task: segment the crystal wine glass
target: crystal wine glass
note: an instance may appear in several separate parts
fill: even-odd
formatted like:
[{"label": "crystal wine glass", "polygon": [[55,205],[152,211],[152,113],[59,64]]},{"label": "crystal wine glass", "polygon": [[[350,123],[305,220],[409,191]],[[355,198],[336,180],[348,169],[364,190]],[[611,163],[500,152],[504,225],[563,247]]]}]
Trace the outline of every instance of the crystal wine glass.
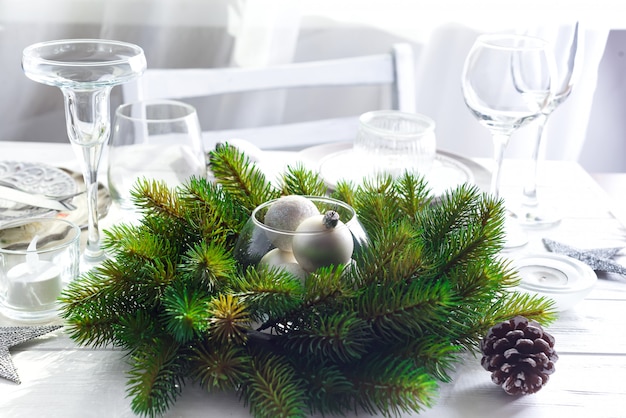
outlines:
[{"label": "crystal wine glass", "polygon": [[87,263],[96,263],[104,258],[104,252],[100,245],[97,208],[97,172],[103,148],[109,139],[110,127],[110,92],[114,86],[133,80],[142,74],[146,67],[146,59],[143,51],[139,46],[119,41],[95,39],[71,39],[42,42],[29,46],[23,50],[22,65],[24,72],[28,78],[47,85],[59,87],[64,97],[67,131],[73,149],[80,161],[85,183],[87,188],[88,238],[82,259]]},{"label": "crystal wine glass", "polygon": [[[492,174],[490,193],[499,199],[499,188],[502,163],[505,150],[511,136],[517,129],[538,117],[548,104],[551,97],[551,78],[554,71],[554,64],[546,42],[538,38],[514,34],[486,34],[478,37],[471,48],[464,65],[462,76],[462,89],[466,105],[479,121],[490,130],[493,139],[495,164]],[[509,227],[505,247],[523,245],[526,241],[525,236],[512,238],[513,232]]]},{"label": "crystal wine glass", "polygon": [[553,208],[547,206],[539,200],[537,194],[538,172],[538,161],[542,145],[545,141],[545,127],[549,117],[556,108],[568,98],[572,90],[574,78],[575,63],[580,54],[579,47],[581,43],[578,22],[574,22],[535,30],[528,30],[525,34],[532,34],[547,40],[553,52],[556,64],[555,93],[547,105],[537,118],[537,134],[533,150],[530,171],[526,177],[521,204],[513,210],[513,214],[521,225],[535,227],[550,226],[559,222],[561,218],[560,214]]}]

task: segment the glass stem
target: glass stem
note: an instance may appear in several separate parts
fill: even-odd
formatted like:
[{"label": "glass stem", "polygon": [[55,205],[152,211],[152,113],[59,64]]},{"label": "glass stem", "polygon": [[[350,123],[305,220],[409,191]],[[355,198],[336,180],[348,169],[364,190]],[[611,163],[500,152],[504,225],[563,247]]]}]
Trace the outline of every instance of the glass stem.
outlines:
[{"label": "glass stem", "polygon": [[510,137],[510,133],[495,132],[491,135],[493,136],[494,152],[494,159],[495,165],[492,174],[490,189],[490,193],[496,198],[499,198],[499,190],[502,164],[504,156],[504,153]]},{"label": "glass stem", "polygon": [[109,138],[110,127],[109,102],[111,87],[104,87],[99,89],[89,90],[75,90],[67,88],[62,90],[64,94],[66,109],[66,122],[69,139],[80,162],[86,188],[87,204],[88,230],[87,242],[83,255],[86,261],[95,262],[104,259],[104,252],[100,245],[100,235],[98,223],[98,185],[97,174],[103,148]]},{"label": "glass stem", "polygon": [[537,134],[531,159],[530,172],[528,176],[526,176],[526,181],[523,190],[523,200],[522,202],[524,206],[534,207],[538,205],[537,191],[538,175],[538,165],[539,155],[544,135],[544,129],[547,121],[548,115],[544,114],[540,114],[537,119],[538,123],[537,128]]}]

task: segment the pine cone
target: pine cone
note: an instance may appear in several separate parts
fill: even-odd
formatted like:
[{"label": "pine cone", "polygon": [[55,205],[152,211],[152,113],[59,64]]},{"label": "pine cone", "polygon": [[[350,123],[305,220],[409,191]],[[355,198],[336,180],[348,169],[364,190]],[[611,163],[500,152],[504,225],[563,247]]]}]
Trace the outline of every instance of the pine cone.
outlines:
[{"label": "pine cone", "polygon": [[554,373],[555,369],[554,362],[558,361],[558,356],[554,349],[555,338],[543,330],[540,324],[520,316],[518,316],[510,320],[500,323],[492,327],[481,342],[480,347],[483,354],[481,364],[485,370],[492,372],[491,377],[494,383],[501,386],[507,394],[514,395],[536,393],[547,382],[550,374]]}]

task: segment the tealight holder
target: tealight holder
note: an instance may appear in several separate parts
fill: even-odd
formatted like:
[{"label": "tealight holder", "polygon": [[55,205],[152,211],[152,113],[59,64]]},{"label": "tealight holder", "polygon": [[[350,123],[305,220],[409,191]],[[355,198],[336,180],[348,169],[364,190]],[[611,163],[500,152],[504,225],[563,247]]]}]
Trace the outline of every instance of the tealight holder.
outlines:
[{"label": "tealight holder", "polygon": [[0,228],[0,311],[7,317],[18,321],[39,322],[56,318],[59,297],[64,287],[79,275],[80,243],[80,228],[67,220],[55,218],[31,218],[3,224]]},{"label": "tealight holder", "polygon": [[[355,210],[346,203],[329,197],[301,196],[315,206],[317,212],[291,229],[281,229],[266,223],[266,216],[271,207],[280,199],[269,200],[255,208],[240,234],[234,251],[235,259],[245,267],[263,265],[283,268],[302,280],[321,267],[350,263],[356,253],[367,246],[368,240],[366,233],[359,221]],[[332,215],[331,212],[335,214],[338,221],[335,226],[328,228],[324,226],[324,218]]]},{"label": "tealight holder", "polygon": [[572,308],[586,297],[592,290],[597,280],[597,275],[588,265],[576,259],[564,255],[552,253],[531,254],[518,257],[513,262],[521,277],[517,290],[523,292],[552,299],[555,303],[555,307],[558,312],[566,311]]}]

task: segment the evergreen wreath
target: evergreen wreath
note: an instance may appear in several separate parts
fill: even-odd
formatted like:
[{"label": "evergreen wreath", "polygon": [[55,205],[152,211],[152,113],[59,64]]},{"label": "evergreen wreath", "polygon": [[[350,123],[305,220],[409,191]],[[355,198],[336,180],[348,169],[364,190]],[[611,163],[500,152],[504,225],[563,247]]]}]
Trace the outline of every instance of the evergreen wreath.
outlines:
[{"label": "evergreen wreath", "polygon": [[160,416],[175,402],[186,382],[196,382],[208,391],[236,391],[255,417],[304,417],[311,413],[333,415],[358,410],[390,416],[431,407],[440,382],[447,382],[461,351],[477,352],[480,340],[491,326],[519,315],[546,324],[555,319],[551,301],[513,292],[519,278],[508,262],[497,256],[502,247],[504,210],[502,202],[480,192],[474,185],[463,185],[435,199],[422,178],[408,174],[394,180],[386,175],[357,187],[342,181],[330,195],[353,206],[369,237],[370,245],[354,255],[353,267],[321,268],[302,282],[284,270],[241,266],[232,255],[239,233],[256,205],[287,194],[323,196],[329,192],[320,176],[298,164],[285,170],[278,188],[272,185],[239,149],[224,143],[209,153],[209,165],[217,181],[193,177],[185,185],[173,190],[154,180],[138,181],[132,194],[143,215],[139,225],[118,224],[105,232],[104,246],[113,257],[71,283],[61,296],[62,312],[71,338],[80,344],[96,347],[110,345],[127,350],[130,367],[127,390],[134,413],[147,416]]}]

